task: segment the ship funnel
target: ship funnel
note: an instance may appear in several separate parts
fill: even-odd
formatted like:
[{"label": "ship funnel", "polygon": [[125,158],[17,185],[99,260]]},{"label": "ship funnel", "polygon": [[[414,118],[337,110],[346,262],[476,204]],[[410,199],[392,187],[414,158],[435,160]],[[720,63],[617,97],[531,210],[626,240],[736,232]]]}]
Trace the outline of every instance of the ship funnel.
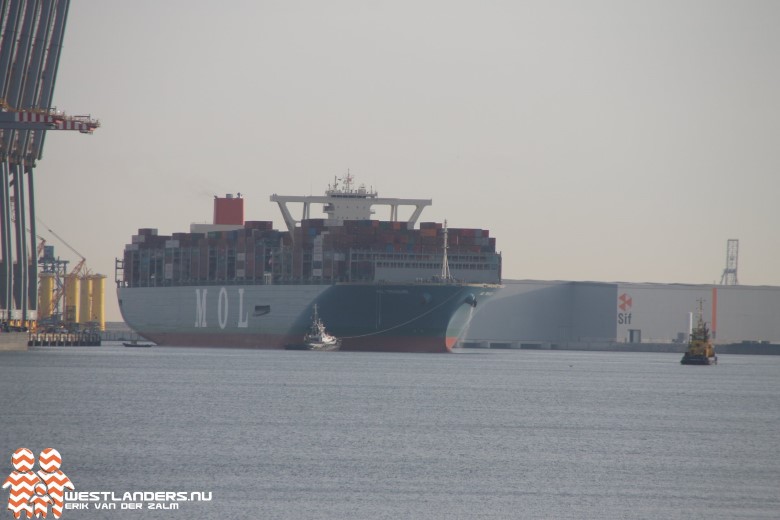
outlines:
[{"label": "ship funnel", "polygon": [[244,207],[243,200],[240,196],[236,197],[232,194],[228,194],[224,197],[214,197],[214,215],[213,224],[218,225],[244,225]]}]

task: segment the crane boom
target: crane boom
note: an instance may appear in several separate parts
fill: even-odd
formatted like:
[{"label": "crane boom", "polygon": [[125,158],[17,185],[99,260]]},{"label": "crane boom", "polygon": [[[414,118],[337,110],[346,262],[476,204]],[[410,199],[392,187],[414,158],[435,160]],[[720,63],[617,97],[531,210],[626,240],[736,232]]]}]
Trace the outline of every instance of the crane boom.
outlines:
[{"label": "crane boom", "polygon": [[70,116],[55,110],[12,110],[0,111],[0,129],[7,130],[76,130],[82,133],[91,133],[100,126],[100,122],[90,116]]},{"label": "crane boom", "polygon": [[85,257],[74,248],[66,241],[60,236],[46,225],[40,218],[37,218],[38,222],[43,225],[45,229],[61,242],[63,244],[67,247],[81,259],[82,263],[85,261]]}]

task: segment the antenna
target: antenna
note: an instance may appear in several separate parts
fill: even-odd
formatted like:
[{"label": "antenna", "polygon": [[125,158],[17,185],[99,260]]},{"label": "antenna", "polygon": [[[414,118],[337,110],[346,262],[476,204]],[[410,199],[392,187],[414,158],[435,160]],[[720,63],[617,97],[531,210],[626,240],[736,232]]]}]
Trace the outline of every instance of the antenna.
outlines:
[{"label": "antenna", "polygon": [[728,239],[727,244],[726,266],[722,274],[720,285],[738,285],[737,271],[738,265],[738,259],[739,239]]}]

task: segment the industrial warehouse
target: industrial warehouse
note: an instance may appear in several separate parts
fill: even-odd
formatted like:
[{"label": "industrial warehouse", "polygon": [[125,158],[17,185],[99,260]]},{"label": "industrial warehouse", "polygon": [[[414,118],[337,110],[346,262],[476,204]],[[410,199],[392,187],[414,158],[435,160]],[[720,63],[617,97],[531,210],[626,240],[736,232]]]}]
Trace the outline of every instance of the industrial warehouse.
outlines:
[{"label": "industrial warehouse", "polygon": [[[741,344],[743,353],[773,353],[773,348],[779,351],[780,335],[780,287],[761,286],[583,282],[564,281],[504,280],[505,288],[485,305],[475,317],[461,345],[466,347],[503,348],[646,350],[641,345],[655,345],[655,350],[681,351],[687,342],[689,332],[701,305],[703,318],[710,326],[715,344],[723,345]],[[720,348],[721,353],[733,351]]]},{"label": "industrial warehouse", "polygon": [[485,306],[484,312],[477,314],[460,345],[472,348],[494,348],[653,351],[682,352],[687,346],[692,329],[700,317],[706,324],[721,353],[780,354],[780,287],[738,285],[739,239],[728,239],[726,249],[726,263],[719,284],[652,283],[560,281],[504,280],[505,288]]}]

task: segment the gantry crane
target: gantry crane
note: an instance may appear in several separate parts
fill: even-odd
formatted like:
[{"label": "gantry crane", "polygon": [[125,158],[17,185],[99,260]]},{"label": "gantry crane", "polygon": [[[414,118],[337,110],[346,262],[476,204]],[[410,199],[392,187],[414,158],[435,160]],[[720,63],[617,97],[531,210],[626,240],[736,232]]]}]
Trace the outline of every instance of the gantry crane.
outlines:
[{"label": "gantry crane", "polygon": [[[9,321],[24,328],[37,317],[37,261],[31,261],[30,243],[35,241],[34,168],[42,156],[46,132],[50,130],[68,130],[91,134],[100,124],[89,116],[69,116],[52,108],[53,95],[63,42],[70,0],[1,0],[0,5],[0,135],[0,322]],[[15,204],[12,223],[10,199],[13,195]]]},{"label": "gantry crane", "polygon": [[737,285],[739,284],[737,276],[738,263],[739,241],[738,239],[728,239],[727,242],[726,266],[723,271],[720,284],[723,285]]}]

